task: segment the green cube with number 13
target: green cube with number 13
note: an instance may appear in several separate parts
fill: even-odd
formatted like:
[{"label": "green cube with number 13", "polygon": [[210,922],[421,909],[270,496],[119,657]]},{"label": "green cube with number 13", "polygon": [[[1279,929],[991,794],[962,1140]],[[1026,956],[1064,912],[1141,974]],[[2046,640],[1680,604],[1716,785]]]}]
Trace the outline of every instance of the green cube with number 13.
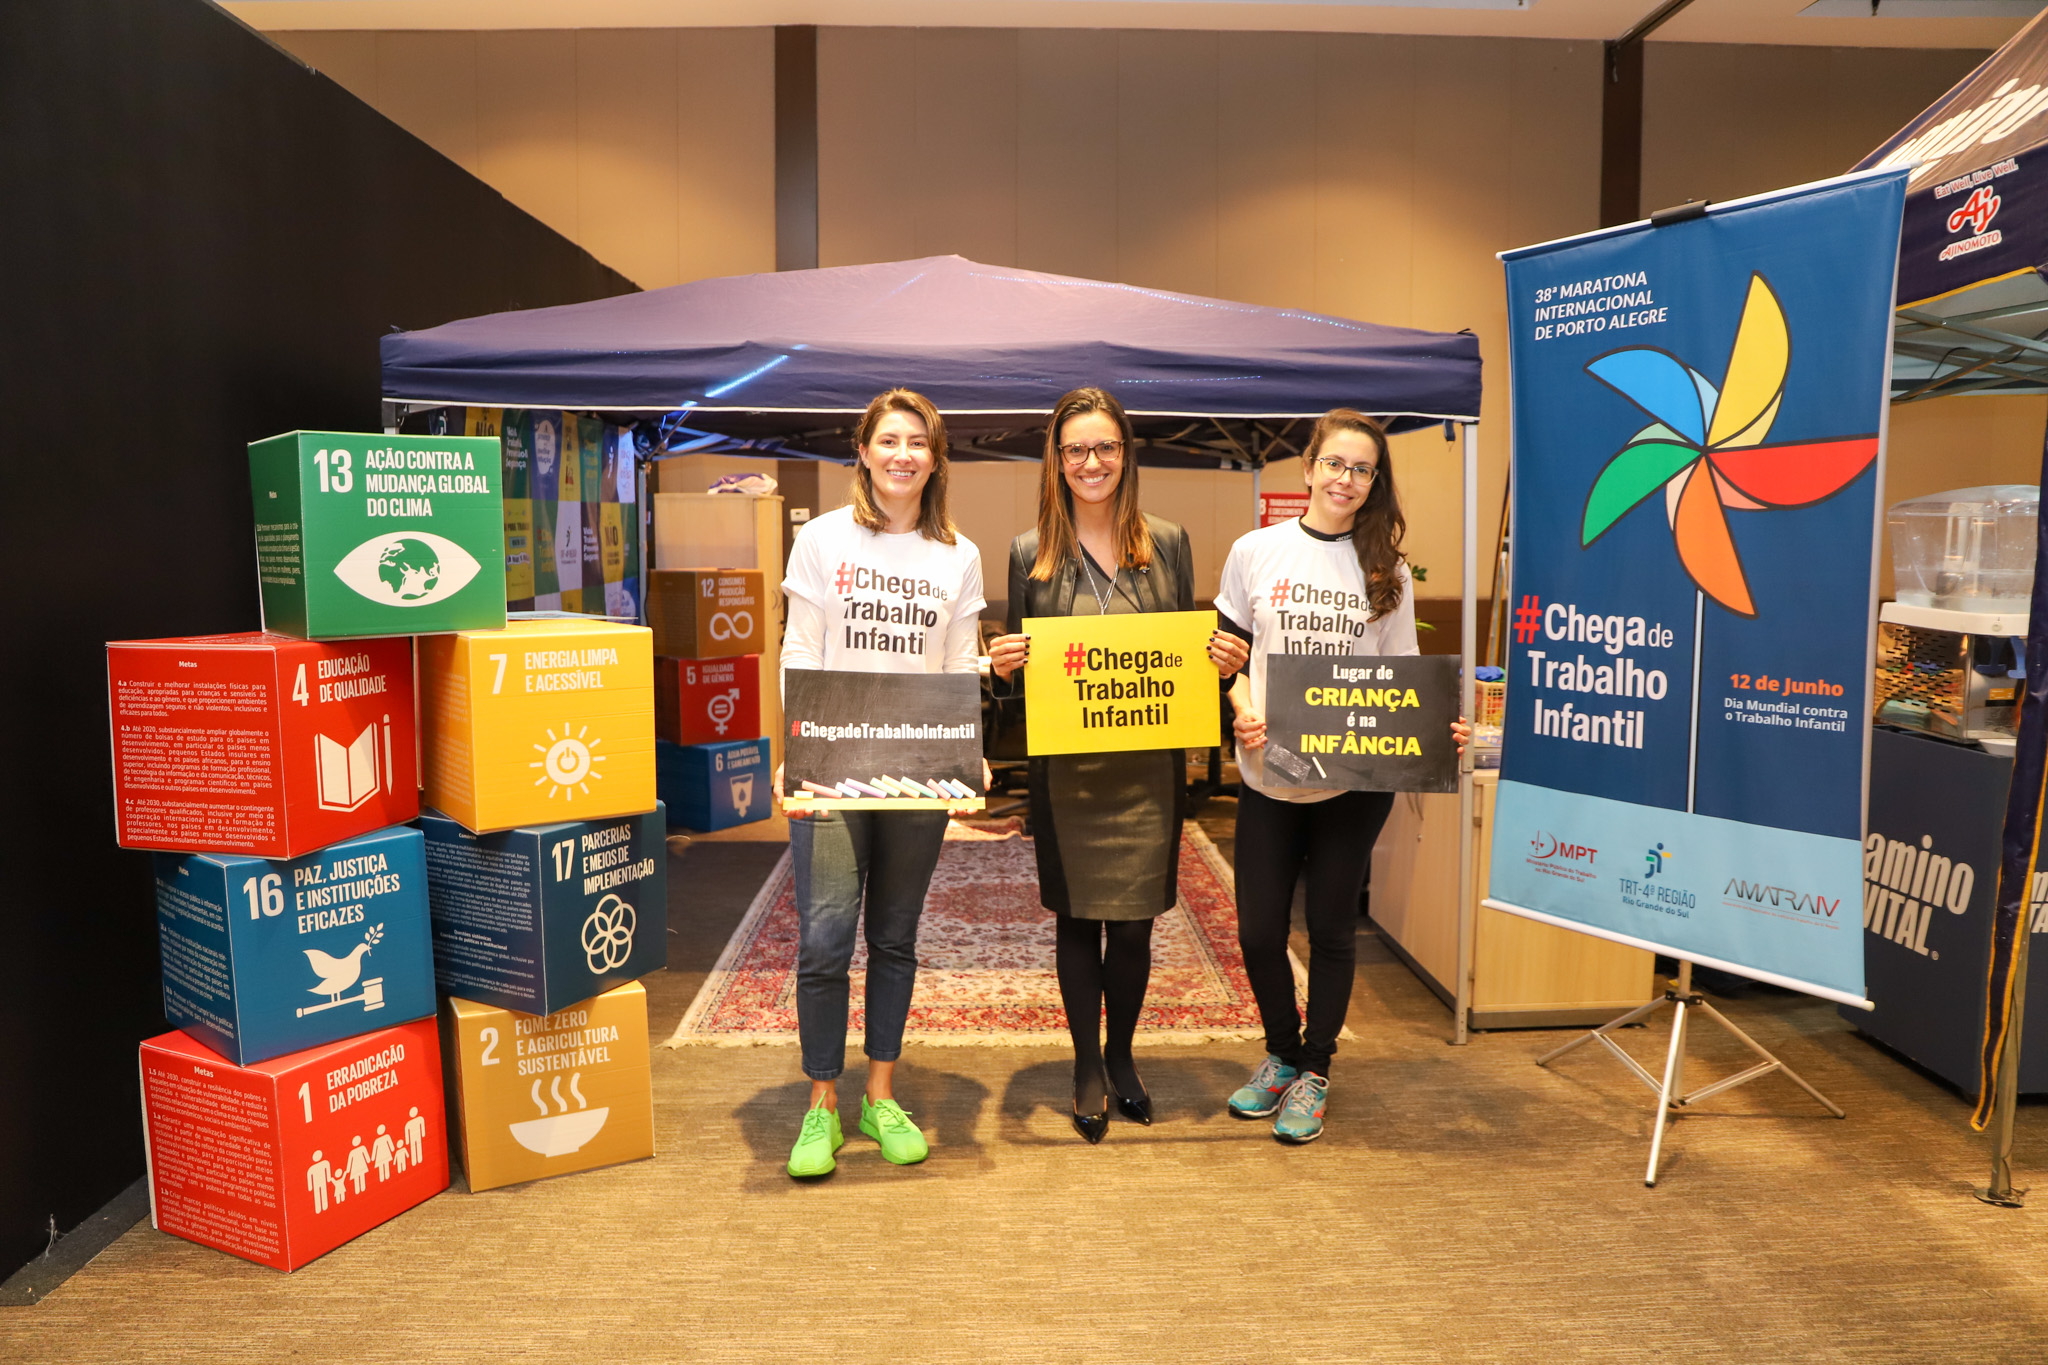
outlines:
[{"label": "green cube with number 13", "polygon": [[498,438],[405,436],[359,433],[293,432],[250,444],[249,451],[264,629],[315,640],[500,628],[506,619],[501,452]]}]

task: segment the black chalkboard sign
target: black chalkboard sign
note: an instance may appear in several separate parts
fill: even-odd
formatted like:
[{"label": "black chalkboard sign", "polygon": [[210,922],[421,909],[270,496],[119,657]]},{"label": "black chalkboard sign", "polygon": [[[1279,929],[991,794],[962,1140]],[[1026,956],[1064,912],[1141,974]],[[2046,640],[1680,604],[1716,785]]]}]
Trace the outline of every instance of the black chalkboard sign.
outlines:
[{"label": "black chalkboard sign", "polygon": [[970,674],[896,674],[790,669],[784,673],[784,709],[787,724],[783,789],[789,809],[890,809],[979,805],[984,797],[979,678]]},{"label": "black chalkboard sign", "polygon": [[1312,788],[1446,793],[1458,790],[1458,759],[1451,724],[1458,715],[1459,658],[1452,656],[1275,656],[1267,660],[1266,685],[1267,746],[1262,750],[1268,783]]}]

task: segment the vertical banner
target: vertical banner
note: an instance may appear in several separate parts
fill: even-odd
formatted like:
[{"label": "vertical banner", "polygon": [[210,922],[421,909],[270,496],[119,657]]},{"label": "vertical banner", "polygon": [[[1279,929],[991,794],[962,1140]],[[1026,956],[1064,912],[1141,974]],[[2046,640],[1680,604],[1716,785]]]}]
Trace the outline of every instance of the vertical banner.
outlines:
[{"label": "vertical banner", "polygon": [[1862,1006],[1862,841],[1874,631],[1874,566],[1893,297],[1905,171],[1841,179],[1729,205],[1661,227],[1640,224],[1504,254],[1509,295],[1513,402],[1514,575],[1505,729],[1488,905]]},{"label": "vertical banner", "polygon": [[509,610],[570,610],[628,620],[637,619],[640,605],[638,507],[633,429],[558,411],[470,407],[463,412],[463,434],[501,437],[505,495],[504,526]]}]

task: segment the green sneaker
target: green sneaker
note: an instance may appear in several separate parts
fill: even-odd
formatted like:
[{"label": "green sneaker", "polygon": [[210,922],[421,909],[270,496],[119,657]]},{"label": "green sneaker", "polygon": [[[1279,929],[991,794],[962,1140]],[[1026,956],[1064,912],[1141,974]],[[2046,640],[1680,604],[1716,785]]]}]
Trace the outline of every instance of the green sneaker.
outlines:
[{"label": "green sneaker", "polygon": [[806,1114],[800,1135],[791,1153],[787,1168],[791,1177],[806,1178],[827,1175],[836,1168],[835,1153],[845,1142],[837,1110],[820,1105],[810,1109]]},{"label": "green sneaker", "polygon": [[885,1160],[898,1165],[916,1164],[926,1159],[929,1150],[927,1141],[919,1128],[911,1121],[908,1113],[893,1100],[884,1100],[872,1106],[863,1094],[859,1130],[880,1143]]}]

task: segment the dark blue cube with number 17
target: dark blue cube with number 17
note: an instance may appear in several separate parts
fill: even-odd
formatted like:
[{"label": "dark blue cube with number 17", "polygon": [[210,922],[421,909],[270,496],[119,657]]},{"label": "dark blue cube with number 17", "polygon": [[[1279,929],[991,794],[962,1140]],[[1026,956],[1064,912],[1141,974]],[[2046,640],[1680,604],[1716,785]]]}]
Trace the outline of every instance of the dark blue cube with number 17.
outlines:
[{"label": "dark blue cube with number 17", "polygon": [[419,824],[425,835],[436,974],[441,992],[526,1014],[547,1015],[661,969],[666,963],[666,816],[659,802],[653,810],[637,815],[532,826],[479,835],[436,810],[423,810]]},{"label": "dark blue cube with number 17", "polygon": [[391,827],[285,861],[224,854],[157,854],[155,866],[165,1014],[170,1022],[241,1066],[433,1015],[436,1007],[422,836],[412,828]]}]

